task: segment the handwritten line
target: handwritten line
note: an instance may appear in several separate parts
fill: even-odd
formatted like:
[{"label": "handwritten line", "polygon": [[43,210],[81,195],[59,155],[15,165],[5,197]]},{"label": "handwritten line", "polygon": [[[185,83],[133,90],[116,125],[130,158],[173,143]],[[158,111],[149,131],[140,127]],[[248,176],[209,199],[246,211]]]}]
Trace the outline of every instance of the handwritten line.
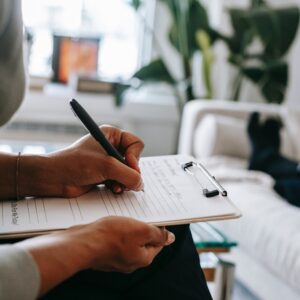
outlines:
[{"label": "handwritten line", "polygon": [[42,198],[42,202],[45,216],[46,223],[48,223],[48,219],[47,214],[45,207],[44,198]]},{"label": "handwritten line", "polygon": [[40,223],[39,220],[39,216],[38,212],[37,207],[36,199],[34,199],[35,208],[38,225]]},{"label": "handwritten line", "polygon": [[26,199],[27,208],[28,212],[28,217],[30,225],[31,223],[31,215],[29,207],[29,199]]},{"label": "handwritten line", "polygon": [[76,217],[72,206],[71,199],[68,199],[69,204],[70,208],[71,211],[73,216],[73,220],[76,221]]},{"label": "handwritten line", "polygon": [[78,202],[78,198],[75,198],[76,203],[80,214],[82,221],[84,219],[83,216],[80,206]]},{"label": "handwritten line", "polygon": [[4,204],[1,200],[2,208],[2,224],[4,227]]}]

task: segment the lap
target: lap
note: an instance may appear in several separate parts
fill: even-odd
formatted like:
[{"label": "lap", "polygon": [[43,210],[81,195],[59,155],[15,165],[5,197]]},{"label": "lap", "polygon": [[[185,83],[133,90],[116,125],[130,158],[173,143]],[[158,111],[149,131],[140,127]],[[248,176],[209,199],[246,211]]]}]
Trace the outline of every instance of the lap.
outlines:
[{"label": "lap", "polygon": [[193,243],[190,231],[188,225],[183,226],[169,227],[168,229],[174,232],[176,237],[175,243],[163,249],[153,262],[149,267],[138,270],[131,274],[111,273],[88,270],[77,274],[48,293],[43,299],[99,299],[103,300],[136,299],[166,299],[204,300],[211,299],[200,265],[199,258]]},{"label": "lap", "polygon": [[168,228],[176,234],[176,242],[166,248],[156,257],[151,266],[137,271],[131,274],[111,273],[92,271],[81,272],[52,291],[44,299],[103,299],[107,300],[128,299],[171,299],[202,300],[211,299],[200,265],[198,256],[194,246],[188,226],[177,226]]}]

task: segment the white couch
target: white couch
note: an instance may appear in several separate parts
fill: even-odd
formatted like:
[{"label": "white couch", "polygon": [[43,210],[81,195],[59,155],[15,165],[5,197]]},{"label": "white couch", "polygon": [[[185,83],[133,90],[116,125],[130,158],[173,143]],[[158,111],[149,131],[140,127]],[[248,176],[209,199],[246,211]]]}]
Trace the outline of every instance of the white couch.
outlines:
[{"label": "white couch", "polygon": [[237,277],[257,295],[262,299],[281,300],[285,299],[289,300],[300,299],[300,209],[289,204],[274,192],[272,179],[267,174],[247,170],[247,160],[250,150],[246,132],[246,125],[250,112],[258,111],[265,115],[280,115],[286,125],[282,135],[283,143],[283,151],[287,156],[300,161],[300,109],[274,105],[238,103],[223,101],[204,101],[196,100],[187,104],[184,110],[179,142],[179,153],[193,155],[204,163],[217,178],[222,181],[229,192],[229,196],[241,210],[243,217],[233,221],[215,222],[214,224],[227,235],[238,242],[239,246],[232,252],[231,257],[237,264]]}]

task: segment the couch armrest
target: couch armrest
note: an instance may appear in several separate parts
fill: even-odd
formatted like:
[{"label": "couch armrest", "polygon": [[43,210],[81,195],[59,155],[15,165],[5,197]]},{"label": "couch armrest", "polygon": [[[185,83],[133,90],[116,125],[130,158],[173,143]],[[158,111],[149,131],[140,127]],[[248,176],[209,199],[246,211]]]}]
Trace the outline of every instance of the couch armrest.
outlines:
[{"label": "couch armrest", "polygon": [[212,114],[225,116],[229,116],[245,120],[248,118],[250,113],[254,111],[257,111],[265,115],[281,115],[282,107],[284,107],[274,104],[251,103],[226,101],[222,100],[194,100],[189,102],[185,105],[183,113],[179,138],[178,153],[183,154],[194,155],[193,150],[194,134],[198,124],[200,123],[203,117],[207,114]]}]

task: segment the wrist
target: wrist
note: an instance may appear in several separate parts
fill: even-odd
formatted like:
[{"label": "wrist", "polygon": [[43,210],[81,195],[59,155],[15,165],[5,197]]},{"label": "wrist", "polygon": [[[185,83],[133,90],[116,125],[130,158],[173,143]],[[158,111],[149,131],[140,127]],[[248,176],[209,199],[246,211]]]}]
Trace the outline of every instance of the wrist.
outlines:
[{"label": "wrist", "polygon": [[68,229],[64,232],[72,242],[73,248],[75,251],[74,255],[80,257],[80,262],[78,266],[81,270],[88,269],[92,269],[95,265],[95,261],[101,258],[105,260],[106,254],[106,248],[109,243],[105,234],[99,225],[97,227],[97,231],[95,231],[95,228],[91,228],[92,224],[85,225],[81,225],[72,227]]},{"label": "wrist", "polygon": [[19,159],[17,185],[18,192],[20,197],[33,196],[53,196],[60,195],[61,186],[58,184],[57,175],[55,172],[54,166],[51,158],[45,155],[22,155]]}]

